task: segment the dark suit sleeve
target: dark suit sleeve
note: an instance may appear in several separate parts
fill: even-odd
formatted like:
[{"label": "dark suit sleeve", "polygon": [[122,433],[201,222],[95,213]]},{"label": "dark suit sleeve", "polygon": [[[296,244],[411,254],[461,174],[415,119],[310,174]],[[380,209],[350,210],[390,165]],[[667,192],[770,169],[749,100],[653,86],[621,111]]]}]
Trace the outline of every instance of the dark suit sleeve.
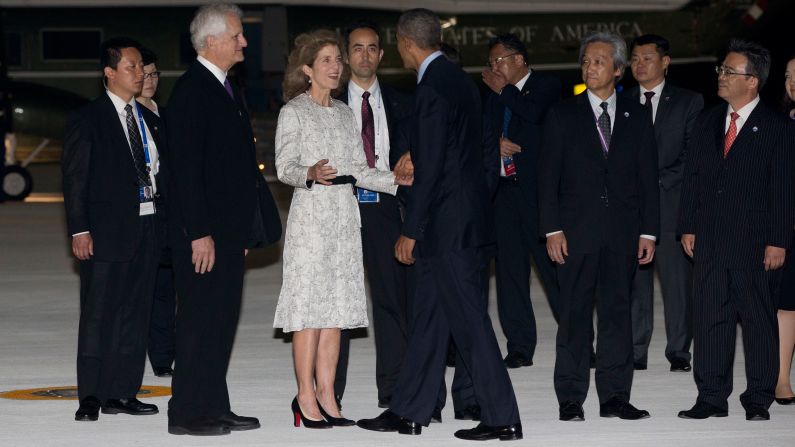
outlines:
[{"label": "dark suit sleeve", "polygon": [[695,234],[695,219],[698,206],[698,176],[701,160],[701,151],[697,144],[698,138],[698,134],[703,131],[707,121],[707,115],[703,111],[696,120],[694,127],[688,142],[687,151],[688,156],[686,161],[682,184],[679,215],[677,229],[678,235],[689,234]]},{"label": "dark suit sleeve", "polygon": [[549,77],[545,77],[543,82],[527,94],[523,94],[515,85],[506,85],[498,96],[499,102],[510,109],[512,113],[531,123],[541,124],[550,105],[559,100],[561,96],[561,86],[559,81],[555,78]]},{"label": "dark suit sleeve", "polygon": [[697,118],[704,106],[703,96],[700,94],[693,94],[687,110],[684,144],[682,150],[677,158],[671,165],[661,168],[660,175],[660,183],[665,190],[669,190],[677,186],[681,183],[685,168],[685,161],[687,157],[687,148],[693,132]]},{"label": "dark suit sleeve", "polygon": [[406,218],[402,230],[402,234],[415,240],[423,240],[423,227],[428,218],[430,209],[437,195],[438,187],[444,169],[447,140],[447,119],[449,112],[449,104],[431,88],[420,85],[416,91],[413,121],[414,131],[418,137],[411,147],[411,156],[415,168],[413,181]]},{"label": "dark suit sleeve", "polygon": [[660,210],[659,195],[658,158],[656,140],[650,117],[643,121],[640,149],[638,155],[641,207],[640,234],[660,237]]},{"label": "dark suit sleeve", "polygon": [[200,91],[193,94],[183,89],[177,94],[172,94],[169,104],[167,120],[167,127],[171,182],[171,199],[181,214],[184,222],[186,235],[190,241],[210,235],[209,215],[205,187],[207,183],[204,178],[205,151],[210,150],[204,140],[205,130],[213,124],[205,122],[206,114],[201,112],[207,108],[200,100]]},{"label": "dark suit sleeve", "polygon": [[390,139],[390,152],[389,157],[390,169],[394,169],[399,160],[410,148],[410,140],[409,136],[410,128],[410,119],[407,118],[393,121],[393,127],[389,130],[395,134]]},{"label": "dark suit sleeve", "polygon": [[560,123],[557,110],[553,107],[547,115],[544,126],[543,138],[539,156],[538,190],[539,206],[539,229],[541,237],[545,237],[549,233],[562,230],[559,214],[559,200],[558,193],[563,167],[563,147],[561,143],[564,139],[564,126]]},{"label": "dark suit sleeve", "polygon": [[91,154],[92,144],[90,132],[84,113],[74,112],[68,116],[65,128],[62,159],[63,183],[64,198],[68,231],[70,236],[82,232],[90,231],[88,212],[88,183],[91,160]]},{"label": "dark suit sleeve", "polygon": [[770,165],[769,188],[770,205],[768,210],[770,227],[766,236],[766,245],[789,249],[794,221],[793,186],[793,156],[795,149],[795,127],[789,122],[781,123],[782,129],[782,137],[774,149]]}]

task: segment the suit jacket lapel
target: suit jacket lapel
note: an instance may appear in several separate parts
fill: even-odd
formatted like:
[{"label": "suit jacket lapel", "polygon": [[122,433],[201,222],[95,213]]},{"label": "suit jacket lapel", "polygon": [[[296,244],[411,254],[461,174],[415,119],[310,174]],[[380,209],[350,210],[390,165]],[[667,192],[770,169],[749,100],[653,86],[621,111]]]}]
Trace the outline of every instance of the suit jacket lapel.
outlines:
[{"label": "suit jacket lapel", "polygon": [[669,110],[674,99],[674,92],[667,81],[664,86],[659,99],[656,113],[654,119],[655,135],[659,141],[661,137],[661,133],[662,129],[669,119]]},{"label": "suit jacket lapel", "polygon": [[105,121],[103,128],[109,129],[110,132],[108,136],[113,146],[117,148],[117,150],[122,151],[128,155],[131,162],[132,162],[132,155],[130,150],[129,141],[118,117],[118,113],[110,98],[105,92],[103,103],[103,110],[101,119]]},{"label": "suit jacket lapel", "polygon": [[622,136],[626,127],[628,119],[633,119],[627,109],[627,101],[631,100],[617,95],[616,108],[610,146],[608,153],[609,158],[618,146],[616,143]]},{"label": "suit jacket lapel", "polygon": [[740,130],[726,158],[733,156],[738,151],[742,151],[745,147],[752,146],[755,137],[762,125],[762,120],[764,113],[762,102],[760,102],[754,109]]},{"label": "suit jacket lapel", "polygon": [[603,151],[600,138],[598,134],[596,120],[588,98],[587,93],[583,93],[578,96],[577,102],[580,107],[581,120],[583,127],[583,136],[589,147],[586,152],[591,155],[602,163],[606,162]]},{"label": "suit jacket lapel", "polygon": [[725,121],[726,113],[728,113],[728,103],[723,107],[718,108],[718,112],[715,117],[716,122],[715,125],[715,131],[716,145],[715,147],[721,156],[722,157],[723,152],[724,148],[724,144],[726,131],[725,126]]}]

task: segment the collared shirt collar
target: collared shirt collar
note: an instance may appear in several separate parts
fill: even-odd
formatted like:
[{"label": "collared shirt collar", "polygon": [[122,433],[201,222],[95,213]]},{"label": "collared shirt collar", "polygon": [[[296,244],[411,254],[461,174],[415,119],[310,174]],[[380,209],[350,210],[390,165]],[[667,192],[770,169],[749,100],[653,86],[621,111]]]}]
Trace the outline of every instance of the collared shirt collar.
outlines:
[{"label": "collared shirt collar", "polygon": [[727,117],[729,117],[732,112],[738,113],[743,122],[747,121],[748,118],[760,101],[760,98],[757,94],[756,98],[749,103],[744,106],[740,109],[736,111],[733,110],[730,104],[727,110]]},{"label": "collared shirt collar", "polygon": [[663,81],[659,84],[653,88],[649,90],[643,87],[644,86],[639,86],[640,88],[640,96],[643,96],[645,92],[652,91],[656,94],[653,98],[658,98],[661,96],[665,83],[665,79],[663,79]]},{"label": "collared shirt collar", "polygon": [[128,102],[124,102],[122,98],[113,93],[109,90],[106,90],[107,93],[119,115],[126,115],[125,107],[129,104],[135,108],[136,101],[134,97]]},{"label": "collared shirt collar", "polygon": [[532,70],[528,69],[528,73],[515,84],[515,85],[519,91],[521,91],[532,73]]},{"label": "collared shirt collar", "polygon": [[[587,95],[592,108],[598,117],[602,112],[601,103],[604,101],[589,90],[587,90]],[[617,98],[615,90],[614,90],[610,97],[606,101],[608,104],[608,110],[610,114],[614,114],[616,108],[616,104]]]},{"label": "collared shirt collar", "polygon": [[[351,98],[361,98],[365,90],[351,80],[348,85],[348,91]],[[371,96],[375,101],[380,95],[380,87],[377,77],[372,85],[367,89]]]},{"label": "collared shirt collar", "polygon": [[429,55],[420,65],[417,76],[417,83],[420,83],[429,64],[438,57],[443,56],[443,53],[438,50]]},{"label": "collared shirt collar", "polygon": [[227,75],[227,72],[224,71],[205,58],[201,56],[197,56],[197,61],[201,63],[205,67],[216,77],[221,84],[225,83]]}]

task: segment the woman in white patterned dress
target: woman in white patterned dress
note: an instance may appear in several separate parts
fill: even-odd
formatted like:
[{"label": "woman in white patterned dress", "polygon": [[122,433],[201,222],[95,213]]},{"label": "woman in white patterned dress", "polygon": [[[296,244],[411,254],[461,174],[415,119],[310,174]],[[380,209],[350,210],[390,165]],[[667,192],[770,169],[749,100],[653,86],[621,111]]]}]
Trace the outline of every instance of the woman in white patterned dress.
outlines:
[{"label": "woman in white patterned dress", "polygon": [[276,131],[276,169],[279,180],[295,188],[288,217],[283,256],[283,281],[273,326],[293,333],[293,357],[299,392],[292,404],[296,426],[302,419],[306,427],[323,428],[333,425],[353,425],[353,421],[342,418],[335,400],[333,386],[339,350],[340,330],[368,326],[364,283],[359,211],[352,184],[342,182],[355,180],[357,186],[394,195],[397,181],[393,174],[368,168],[352,110],[345,104],[330,97],[340,86],[342,71],[341,46],[337,35],[330,31],[322,30],[298,36],[290,55],[283,85],[286,104],[281,110]]}]

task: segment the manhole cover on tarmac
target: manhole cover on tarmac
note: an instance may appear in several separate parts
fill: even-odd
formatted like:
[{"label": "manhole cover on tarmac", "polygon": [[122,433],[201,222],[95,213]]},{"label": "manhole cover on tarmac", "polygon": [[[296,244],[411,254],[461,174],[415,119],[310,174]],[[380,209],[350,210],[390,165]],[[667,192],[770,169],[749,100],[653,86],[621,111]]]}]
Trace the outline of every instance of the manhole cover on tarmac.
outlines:
[{"label": "manhole cover on tarmac", "polygon": [[[0,398],[19,400],[78,400],[77,387],[73,386],[55,387],[13,390],[0,393]],[[142,386],[137,394],[137,398],[163,397],[162,396],[171,396],[171,388],[166,386]]]}]

